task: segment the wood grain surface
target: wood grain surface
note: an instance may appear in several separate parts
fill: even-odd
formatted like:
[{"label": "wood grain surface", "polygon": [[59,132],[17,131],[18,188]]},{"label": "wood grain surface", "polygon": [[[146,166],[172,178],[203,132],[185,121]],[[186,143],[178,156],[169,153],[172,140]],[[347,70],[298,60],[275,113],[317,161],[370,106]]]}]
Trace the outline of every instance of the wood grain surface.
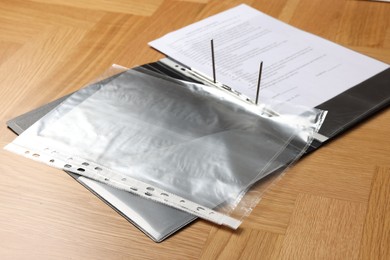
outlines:
[{"label": "wood grain surface", "polygon": [[[1,150],[0,157],[0,259],[390,259],[390,110],[386,109],[297,163],[279,182],[270,189],[239,230],[233,231],[199,220],[160,244],[153,242],[104,203],[63,172]],[[129,67],[155,61],[164,56],[146,45],[148,42],[164,34],[241,3],[246,3],[270,15],[295,26],[390,64],[390,3],[355,0],[249,0],[245,1],[225,0],[110,0],[0,0],[0,147],[4,146],[16,137],[4,124],[7,120],[78,89],[95,78],[113,63]]]}]

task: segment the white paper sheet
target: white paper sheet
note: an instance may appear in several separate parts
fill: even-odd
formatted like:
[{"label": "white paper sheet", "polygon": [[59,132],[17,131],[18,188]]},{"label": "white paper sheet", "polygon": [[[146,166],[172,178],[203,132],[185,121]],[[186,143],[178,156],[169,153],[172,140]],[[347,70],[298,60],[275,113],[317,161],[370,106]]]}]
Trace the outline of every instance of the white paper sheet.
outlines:
[{"label": "white paper sheet", "polygon": [[227,85],[253,99],[255,98],[259,65],[260,61],[264,62],[260,96],[260,102],[265,102],[269,99],[275,99],[281,101],[288,101],[305,106],[314,107],[382,71],[389,67],[388,65],[316,36],[300,30],[264,14],[246,5],[241,5],[168,34],[148,44],[170,57],[191,68],[195,69],[212,78],[211,52],[210,41],[214,39],[216,70],[217,81]]}]

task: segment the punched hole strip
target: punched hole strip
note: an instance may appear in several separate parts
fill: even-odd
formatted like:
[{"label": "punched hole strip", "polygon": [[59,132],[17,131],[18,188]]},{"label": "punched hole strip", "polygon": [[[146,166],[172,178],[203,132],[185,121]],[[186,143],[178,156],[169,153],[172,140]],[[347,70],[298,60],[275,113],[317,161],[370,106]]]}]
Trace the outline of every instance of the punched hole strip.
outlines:
[{"label": "punched hole strip", "polygon": [[[176,62],[168,58],[164,58],[160,60],[160,62],[179,73],[184,75],[195,80],[200,81],[209,86],[215,87],[221,90],[229,93],[237,97],[243,101],[251,104],[255,104],[255,102],[246,96],[230,87],[223,84],[219,82],[214,83],[211,79],[202,73],[192,68],[191,69],[187,68]],[[313,138],[322,143],[327,141],[329,138],[317,132],[313,133]],[[264,112],[270,116],[270,117],[275,116],[279,116],[279,113],[268,108],[264,107]],[[323,120],[325,120],[326,113],[323,117]]]},{"label": "punched hole strip", "polygon": [[[184,75],[195,80],[200,81],[209,86],[212,86],[231,94],[243,101],[251,104],[255,104],[255,102],[246,96],[230,87],[219,82],[214,83],[212,79],[200,72],[192,68],[191,69],[187,68],[176,62],[168,58],[164,58],[160,60],[160,62],[179,73]],[[321,142],[322,143],[328,140],[329,138],[315,131],[313,138]],[[264,108],[264,112],[270,116],[280,116],[277,112],[270,109]],[[325,118],[326,113],[323,117]]]},{"label": "punched hole strip", "polygon": [[72,172],[101,182],[106,184],[129,192],[147,199],[150,199],[158,202],[178,209],[218,224],[227,226],[236,230],[241,223],[241,221],[230,217],[186,199],[130,177],[115,173],[107,168],[92,162],[73,157],[65,159],[57,152],[48,148],[41,150],[33,150],[22,147],[13,143],[9,143],[5,148],[5,149],[28,158],[48,165],[60,169]]},{"label": "punched hole strip", "polygon": [[212,79],[211,79],[207,76],[199,71],[198,71],[193,68],[190,69],[183,66],[173,61],[168,58],[164,58],[160,60],[160,62],[181,74],[183,74],[188,77],[198,81],[202,82],[207,85],[215,87],[230,94],[235,96],[245,102],[249,103],[254,104],[253,100],[241,93],[226,85],[219,82],[218,81],[214,83]]}]

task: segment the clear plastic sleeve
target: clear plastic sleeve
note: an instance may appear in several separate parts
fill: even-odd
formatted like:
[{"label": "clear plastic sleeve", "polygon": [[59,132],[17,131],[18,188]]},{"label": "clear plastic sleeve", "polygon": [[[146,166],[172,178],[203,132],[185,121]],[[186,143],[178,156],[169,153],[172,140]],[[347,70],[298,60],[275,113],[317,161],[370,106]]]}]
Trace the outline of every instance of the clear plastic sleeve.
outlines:
[{"label": "clear plastic sleeve", "polygon": [[324,111],[285,104],[255,105],[241,100],[216,88],[177,80],[140,69],[132,69],[95,83],[73,94],[59,106],[31,127],[5,148],[50,165],[80,174],[139,195],[183,210],[208,220],[234,228],[239,226],[242,217],[247,215],[260,198],[261,192],[256,191],[248,193],[250,187],[272,173],[276,176],[303,154],[321,125],[325,115]]}]

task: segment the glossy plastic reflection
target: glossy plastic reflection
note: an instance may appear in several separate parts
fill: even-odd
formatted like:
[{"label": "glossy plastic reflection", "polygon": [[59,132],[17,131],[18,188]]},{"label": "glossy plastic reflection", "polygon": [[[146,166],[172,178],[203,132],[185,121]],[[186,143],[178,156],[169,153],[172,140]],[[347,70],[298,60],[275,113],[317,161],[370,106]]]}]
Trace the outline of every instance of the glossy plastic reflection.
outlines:
[{"label": "glossy plastic reflection", "polygon": [[225,202],[235,204],[244,191],[252,184],[268,174],[292,162],[304,151],[311,140],[312,135],[322,123],[322,112],[317,110],[306,110],[303,117],[301,111],[297,114],[272,115],[263,107],[245,103],[215,88],[171,79],[133,70],[129,70],[111,78],[94,84],[74,94],[61,105],[25,132],[20,139],[21,145],[32,145],[34,136],[38,137],[40,144],[55,149],[58,153],[70,155],[92,162],[96,162],[124,176],[129,176],[210,208]]}]

